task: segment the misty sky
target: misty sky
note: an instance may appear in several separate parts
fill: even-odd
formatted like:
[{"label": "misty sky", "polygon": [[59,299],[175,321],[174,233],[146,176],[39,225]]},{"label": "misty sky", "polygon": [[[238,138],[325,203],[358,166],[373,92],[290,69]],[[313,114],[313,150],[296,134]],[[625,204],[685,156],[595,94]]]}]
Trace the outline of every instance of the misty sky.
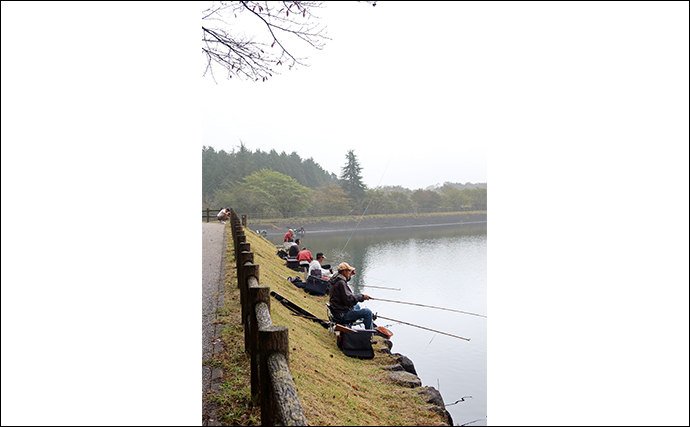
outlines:
[{"label": "misty sky", "polygon": [[311,157],[327,171],[340,175],[347,151],[353,148],[359,159],[365,184],[372,188],[381,185],[400,185],[413,189],[449,182],[487,182],[487,141],[484,129],[486,118],[478,117],[493,79],[485,70],[498,65],[498,61],[487,54],[496,40],[484,26],[489,22],[475,12],[486,13],[490,8],[475,5],[425,3],[423,7],[406,3],[379,3],[375,8],[365,2],[328,3],[319,13],[331,39],[322,51],[302,49],[309,57],[310,66],[288,71],[265,82],[247,82],[234,78],[228,81],[217,72],[215,81],[208,77],[202,81],[203,144],[228,151],[242,142],[251,150],[296,152],[304,159]]}]

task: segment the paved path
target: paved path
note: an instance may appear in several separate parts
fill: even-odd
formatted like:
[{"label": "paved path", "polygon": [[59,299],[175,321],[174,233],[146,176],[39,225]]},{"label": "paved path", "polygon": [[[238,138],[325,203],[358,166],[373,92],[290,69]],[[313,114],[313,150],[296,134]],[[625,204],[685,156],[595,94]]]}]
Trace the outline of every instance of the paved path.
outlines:
[{"label": "paved path", "polygon": [[[216,317],[216,309],[224,306],[223,293],[223,285],[225,262],[225,241],[224,224],[216,223],[202,223],[202,355],[202,361],[205,361],[213,356],[215,348],[213,341],[216,337],[216,325],[212,324]],[[210,390],[219,387],[222,374],[221,369],[202,365],[202,397]],[[203,410],[202,421],[203,425],[220,425],[214,416],[212,407],[202,398],[203,404]]]}]

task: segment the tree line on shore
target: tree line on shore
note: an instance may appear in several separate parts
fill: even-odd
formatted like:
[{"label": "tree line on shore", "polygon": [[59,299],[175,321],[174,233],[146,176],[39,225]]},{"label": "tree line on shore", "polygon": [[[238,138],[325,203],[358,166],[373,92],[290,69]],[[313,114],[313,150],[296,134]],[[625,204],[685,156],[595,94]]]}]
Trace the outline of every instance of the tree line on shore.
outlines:
[{"label": "tree line on shore", "polygon": [[439,212],[454,212],[472,210],[487,210],[487,183],[451,183],[413,190],[398,186],[388,186],[371,189],[362,182],[361,167],[353,150],[348,151],[340,176],[327,172],[311,158],[304,160],[295,152],[278,154],[275,149],[267,153],[257,149],[254,153],[241,144],[239,149],[228,152],[204,146],[202,150],[202,206],[215,208],[222,206],[233,207],[236,211],[250,214],[254,218],[306,216],[339,216],[353,214],[397,214]]}]

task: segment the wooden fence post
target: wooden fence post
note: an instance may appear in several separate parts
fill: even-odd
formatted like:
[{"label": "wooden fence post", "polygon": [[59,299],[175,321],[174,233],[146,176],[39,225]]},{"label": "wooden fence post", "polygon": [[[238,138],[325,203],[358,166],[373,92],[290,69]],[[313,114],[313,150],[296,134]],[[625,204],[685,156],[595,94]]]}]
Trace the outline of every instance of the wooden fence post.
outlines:
[{"label": "wooden fence post", "polygon": [[241,222],[244,227],[247,227],[247,216],[248,215],[244,214],[243,213]]},{"label": "wooden fence post", "polygon": [[[250,347],[249,349],[251,361],[251,394],[252,402],[258,404],[258,398],[260,390],[259,376],[258,335],[259,327],[273,325],[270,316],[270,287],[258,285],[258,281],[254,281],[252,275],[249,279],[249,308],[248,321],[244,328],[249,328],[249,337]],[[265,305],[267,316],[263,313],[260,319],[256,309],[261,302]]]},{"label": "wooden fence post", "polygon": [[237,235],[234,243],[236,251],[238,247],[240,247],[241,244],[246,242],[246,237],[244,233],[242,231],[242,234]]},{"label": "wooden fence post", "polygon": [[206,219],[207,223],[210,222],[210,208],[207,208],[206,211]]},{"label": "wooden fence post", "polygon": [[250,243],[246,242],[244,242],[239,244],[239,248],[235,250],[238,251],[235,253],[240,253],[244,251],[250,252],[251,251],[250,246],[251,246]]},{"label": "wooden fence post", "polygon": [[284,326],[271,326],[264,329],[260,329],[258,334],[259,340],[259,355],[260,371],[259,376],[261,384],[260,396],[261,402],[261,424],[265,426],[276,425],[276,400],[272,389],[268,366],[268,358],[273,353],[278,352],[284,355],[286,360],[289,360],[289,351],[288,328]]},{"label": "wooden fence post", "polygon": [[248,332],[246,325],[247,317],[249,311],[248,304],[248,282],[250,277],[254,276],[258,282],[259,278],[259,265],[246,263],[242,267],[242,272],[243,280],[240,286],[241,312],[242,321],[245,325],[245,351],[249,351]]},{"label": "wooden fence post", "polygon": [[[237,259],[238,282],[238,286],[241,290],[240,284],[245,282],[248,277],[244,275],[245,271],[242,267],[248,262],[253,265],[254,261],[254,253],[250,251],[243,251],[238,254]],[[242,281],[239,280],[241,274],[242,278]],[[249,246],[249,244],[246,245]]]}]

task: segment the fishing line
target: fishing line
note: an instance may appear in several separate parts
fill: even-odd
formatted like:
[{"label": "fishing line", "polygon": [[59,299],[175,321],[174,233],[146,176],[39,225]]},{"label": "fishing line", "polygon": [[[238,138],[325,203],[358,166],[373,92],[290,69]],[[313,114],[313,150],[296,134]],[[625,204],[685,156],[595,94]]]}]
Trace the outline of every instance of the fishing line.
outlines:
[{"label": "fishing line", "polygon": [[423,351],[424,352],[428,347],[434,339],[436,335],[435,333],[432,338],[428,344]]},{"label": "fishing line", "polygon": [[468,341],[470,341],[470,338],[466,338],[451,334],[436,330],[417,325],[386,317],[378,315],[377,317],[380,318],[397,322],[411,326],[423,329],[442,334],[461,339]]},{"label": "fishing line", "polygon": [[446,308],[440,307],[421,304],[390,300],[375,298],[371,297],[370,299],[373,300],[389,302],[396,303],[418,306],[443,310],[455,312],[472,315],[486,318],[486,315],[479,314],[463,311]]},{"label": "fishing line", "polygon": [[361,221],[372,201],[376,193],[375,192],[380,186],[382,180],[385,175],[386,172],[392,158],[392,154],[391,154],[385,168],[380,180],[377,186],[374,190],[372,196],[363,213],[357,223],[356,226],[342,250],[344,251],[349,242],[356,231]]}]

